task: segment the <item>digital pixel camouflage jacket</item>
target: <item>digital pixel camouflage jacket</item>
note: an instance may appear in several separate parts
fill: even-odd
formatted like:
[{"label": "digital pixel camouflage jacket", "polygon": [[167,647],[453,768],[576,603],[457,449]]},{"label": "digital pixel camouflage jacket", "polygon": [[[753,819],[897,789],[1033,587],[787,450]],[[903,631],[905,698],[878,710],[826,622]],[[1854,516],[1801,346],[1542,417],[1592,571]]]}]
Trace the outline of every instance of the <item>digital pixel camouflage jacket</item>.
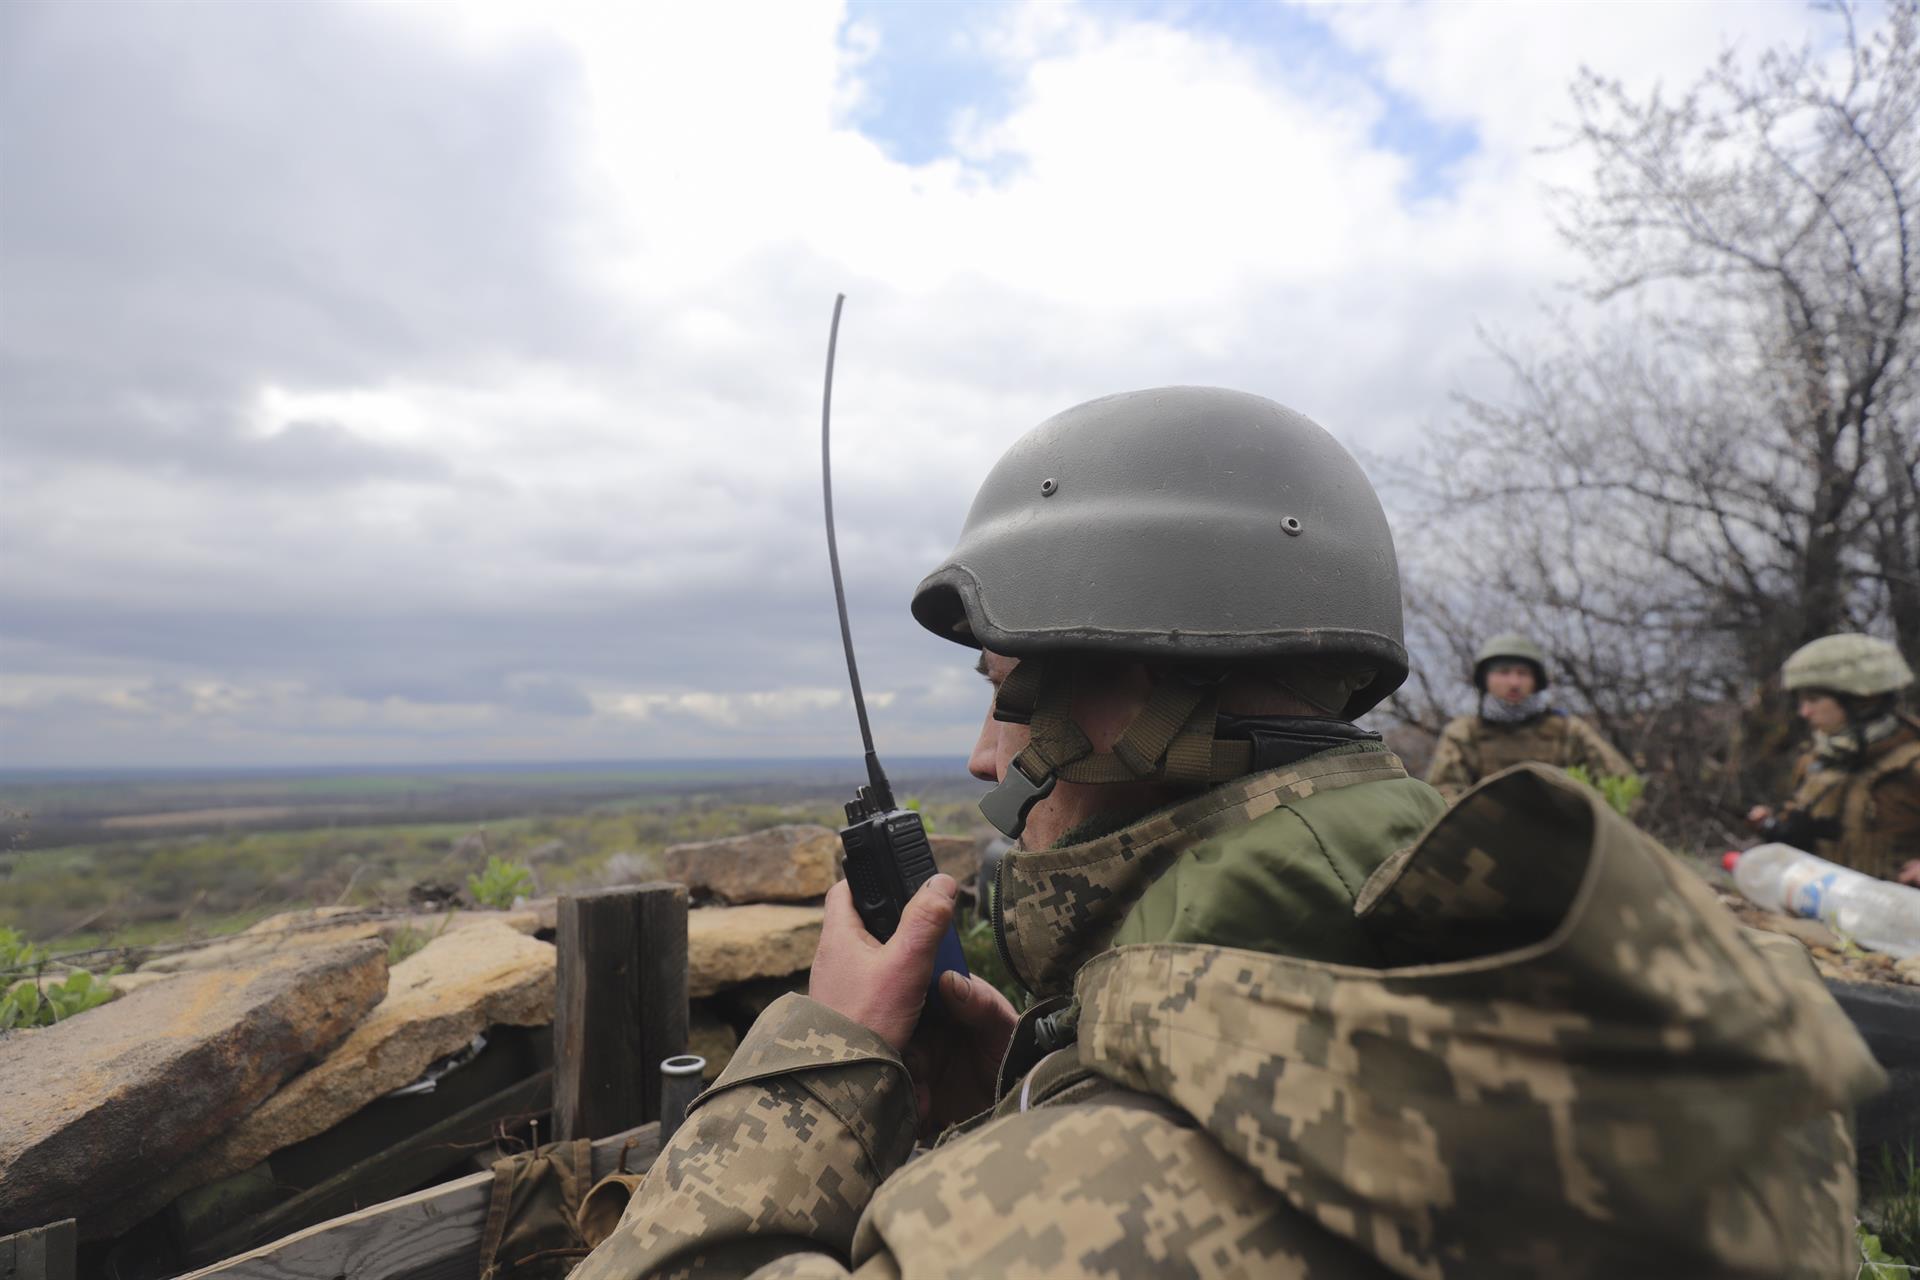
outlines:
[{"label": "digital pixel camouflage jacket", "polygon": [[1458,716],[1449,722],[1440,736],[1425,779],[1449,801],[1455,800],[1471,786],[1519,763],[1536,762],[1562,769],[1581,765],[1594,777],[1631,777],[1635,772],[1630,762],[1585,719],[1555,710],[1525,723],[1508,725],[1490,722],[1477,715]]},{"label": "digital pixel camouflage jacket", "polygon": [[643,1276],[948,1276],[1615,1277],[1623,1274],[1819,1278],[1847,1275],[1855,1190],[1848,1110],[1884,1078],[1794,942],[1744,932],[1699,881],[1585,788],[1538,766],[1523,766],[1486,783],[1366,881],[1354,910],[1391,967],[1368,968],[1218,946],[1153,942],[1101,952],[1078,971],[1079,1040],[1016,1080],[993,1114],[912,1161],[913,1102],[901,1061],[877,1036],[798,995],[769,1008],[650,1173],[616,1233],[574,1274],[587,1280]]}]

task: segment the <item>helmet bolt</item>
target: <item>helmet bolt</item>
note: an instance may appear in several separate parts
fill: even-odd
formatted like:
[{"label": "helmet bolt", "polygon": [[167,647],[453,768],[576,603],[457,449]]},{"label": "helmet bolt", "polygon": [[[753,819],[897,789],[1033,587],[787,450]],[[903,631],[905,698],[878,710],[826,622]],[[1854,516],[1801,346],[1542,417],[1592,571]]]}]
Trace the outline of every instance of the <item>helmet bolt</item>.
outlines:
[{"label": "helmet bolt", "polygon": [[1281,526],[1285,533],[1291,536],[1298,536],[1302,531],[1302,523],[1297,517],[1287,516],[1281,520]]},{"label": "helmet bolt", "polygon": [[1055,478],[1050,477],[1042,480],[1040,486],[1040,491],[1043,497],[1049,497],[1058,491],[1059,483]]}]

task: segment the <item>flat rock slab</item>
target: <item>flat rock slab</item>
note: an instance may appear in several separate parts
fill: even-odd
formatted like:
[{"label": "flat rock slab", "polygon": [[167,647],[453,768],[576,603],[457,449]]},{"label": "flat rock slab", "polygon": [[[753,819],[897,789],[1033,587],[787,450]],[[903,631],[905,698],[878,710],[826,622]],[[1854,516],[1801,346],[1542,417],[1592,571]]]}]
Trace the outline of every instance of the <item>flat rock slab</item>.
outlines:
[{"label": "flat rock slab", "polygon": [[492,1025],[541,1026],[553,1020],[556,950],[499,920],[451,930],[392,967],[386,996],[324,1060],[288,1082],[240,1123],[165,1178],[127,1198],[114,1217],[128,1227],[188,1190],[249,1168],[279,1150],[327,1130],[382,1095],[419,1077],[430,1063],[467,1045],[475,1034]]},{"label": "flat rock slab", "polygon": [[377,941],[364,940],[273,955],[236,967],[185,974],[129,992],[118,1000],[29,1036],[0,1034],[0,1091],[5,1093],[5,1122],[0,1125],[0,1231],[31,1227],[55,1218],[78,1217],[83,1238],[98,1237],[107,1211],[156,1181],[266,1098],[287,1077],[335,1045],[380,1002],[387,989],[386,947]]},{"label": "flat rock slab", "polygon": [[765,904],[700,909],[688,912],[689,994],[696,999],[756,978],[778,977],[809,969],[817,946],[824,913],[820,907]]},{"label": "flat rock slab", "polygon": [[729,903],[798,902],[822,898],[838,877],[839,840],[836,832],[816,825],[783,825],[724,839],[670,846],[661,854],[662,878],[685,884],[694,894],[714,897]]},{"label": "flat rock slab", "polygon": [[393,914],[375,914],[352,908],[322,908],[277,914],[262,920],[240,933],[188,950],[156,956],[140,965],[139,974],[176,973],[249,963],[268,956],[348,941],[377,938],[390,943],[405,931],[428,937],[501,922],[526,935],[553,926],[553,907],[550,901],[514,911]]},{"label": "flat rock slab", "polygon": [[929,834],[929,841],[937,869],[952,876],[962,886],[969,886],[978,874],[980,862],[979,841],[972,837],[964,836]]}]

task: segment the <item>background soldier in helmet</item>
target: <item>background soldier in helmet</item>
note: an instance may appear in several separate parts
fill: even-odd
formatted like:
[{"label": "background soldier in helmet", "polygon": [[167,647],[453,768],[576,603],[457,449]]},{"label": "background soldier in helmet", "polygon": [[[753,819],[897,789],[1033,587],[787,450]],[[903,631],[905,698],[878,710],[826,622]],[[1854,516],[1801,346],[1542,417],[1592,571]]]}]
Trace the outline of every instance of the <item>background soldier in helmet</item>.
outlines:
[{"label": "background soldier in helmet", "polygon": [[1588,722],[1552,706],[1546,693],[1551,679],[1544,652],[1529,637],[1509,632],[1492,638],[1480,648],[1473,671],[1473,682],[1479,696],[1476,714],[1455,717],[1444,729],[1428,770],[1427,781],[1451,801],[1481,780],[1515,764],[1532,761],[1560,768],[1583,766],[1593,778],[1634,776],[1632,765]]},{"label": "background soldier in helmet", "polygon": [[[652,1276],[1052,1276],[1533,1277],[1545,1272],[1828,1276],[1844,1269],[1855,1208],[1846,1110],[1882,1077],[1790,939],[1748,942],[1702,884],[1673,884],[1660,853],[1589,790],[1545,770],[1518,769],[1450,810],[1353,719],[1406,676],[1395,553],[1377,498],[1352,458],[1318,425],[1263,398],[1214,389],[1170,388],[1105,398],[1061,413],[1016,442],[979,491],[954,554],[918,587],[913,614],[935,634],[975,648],[994,694],[969,767],[996,784],[982,808],[1020,842],[1001,859],[989,905],[1002,958],[1037,999],[1021,1016],[987,983],[948,975],[923,1018],[936,942],[952,916],[953,881],[934,876],[884,945],[866,934],[843,884],[830,895],[809,989],[768,1007],[575,1280]],[[908,1163],[915,1140],[954,1120],[937,1147]]]},{"label": "background soldier in helmet", "polygon": [[1798,713],[1813,730],[1813,742],[1794,767],[1792,797],[1777,814],[1767,806],[1755,806],[1747,817],[1766,839],[1787,843],[1870,875],[1920,885],[1920,721],[1897,710],[1898,693],[1913,682],[1914,675],[1894,645],[1865,635],[1839,634],[1817,639],[1793,653],[1783,667],[1783,685],[1796,696]]}]

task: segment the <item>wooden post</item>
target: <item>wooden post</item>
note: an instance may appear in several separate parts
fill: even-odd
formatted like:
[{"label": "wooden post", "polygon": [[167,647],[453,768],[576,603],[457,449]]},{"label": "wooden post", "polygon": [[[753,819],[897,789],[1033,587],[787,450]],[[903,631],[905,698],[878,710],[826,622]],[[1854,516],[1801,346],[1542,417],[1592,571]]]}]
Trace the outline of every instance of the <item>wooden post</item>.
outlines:
[{"label": "wooden post", "polygon": [[686,1052],[688,1028],[687,890],[679,884],[651,883],[562,898],[558,901],[556,940],[558,950],[553,1101],[554,1140],[603,1137],[659,1118],[662,1059]]},{"label": "wooden post", "polygon": [[66,1219],[47,1225],[0,1238],[0,1280],[74,1280],[76,1272],[76,1219]]}]

